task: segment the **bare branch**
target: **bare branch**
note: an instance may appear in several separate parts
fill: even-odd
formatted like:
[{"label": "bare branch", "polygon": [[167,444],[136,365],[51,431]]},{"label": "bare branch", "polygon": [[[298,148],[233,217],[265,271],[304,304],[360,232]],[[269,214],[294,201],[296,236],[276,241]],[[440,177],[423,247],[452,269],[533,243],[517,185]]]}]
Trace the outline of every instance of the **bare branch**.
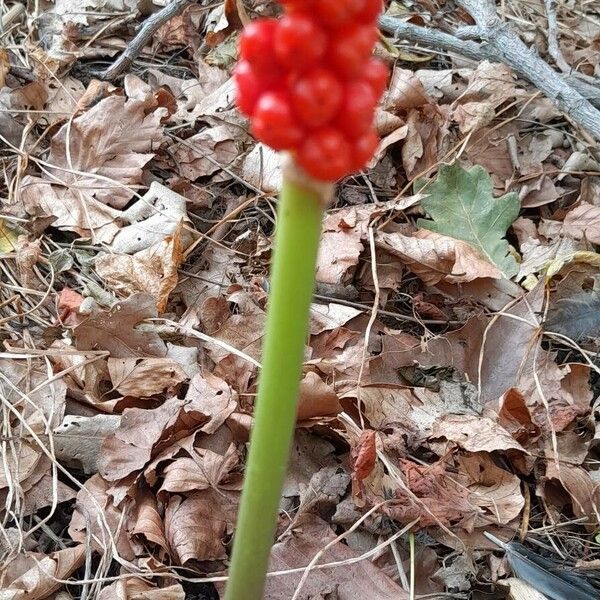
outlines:
[{"label": "bare branch", "polygon": [[548,50],[559,69],[564,73],[570,73],[571,69],[569,65],[566,61],[560,49],[558,42],[558,25],[556,11],[556,0],[545,0],[546,11],[548,24]]},{"label": "bare branch", "polygon": [[600,111],[566,81],[533,51],[505,24],[494,14],[490,14],[490,3],[477,0],[460,0],[460,4],[472,13],[480,32],[481,43],[460,39],[446,33],[409,24],[392,17],[380,17],[380,25],[383,30],[393,34],[397,37],[420,43],[433,48],[441,48],[459,54],[476,61],[487,60],[504,63],[520,76],[526,79],[555,103],[555,105],[595,138],[600,140]]}]

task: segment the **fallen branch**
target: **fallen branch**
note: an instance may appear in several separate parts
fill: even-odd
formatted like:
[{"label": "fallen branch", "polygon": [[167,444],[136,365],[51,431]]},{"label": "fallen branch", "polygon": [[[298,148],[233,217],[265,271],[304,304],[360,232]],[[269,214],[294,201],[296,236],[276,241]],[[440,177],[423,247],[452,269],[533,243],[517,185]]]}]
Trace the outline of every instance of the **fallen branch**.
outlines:
[{"label": "fallen branch", "polygon": [[127,69],[128,69],[154,35],[159,28],[177,15],[181,14],[186,7],[191,4],[190,0],[174,0],[172,2],[146,19],[136,36],[130,41],[125,50],[113,64],[104,71],[98,74],[99,78],[104,80],[113,81],[117,78]]},{"label": "fallen branch", "polygon": [[[569,84],[532,50],[528,48],[513,30],[498,18],[494,6],[485,0],[459,0],[459,2],[475,19],[476,25],[458,30],[457,36],[403,22],[393,17],[381,17],[380,25],[383,30],[400,38],[425,45],[432,48],[439,48],[456,53],[476,61],[486,60],[504,63],[520,76],[526,79],[556,104],[557,108],[566,114],[597,139],[600,140],[600,111],[574,87],[584,82]],[[583,84],[588,93],[595,95],[589,84]],[[471,41],[477,37],[481,42]]]}]

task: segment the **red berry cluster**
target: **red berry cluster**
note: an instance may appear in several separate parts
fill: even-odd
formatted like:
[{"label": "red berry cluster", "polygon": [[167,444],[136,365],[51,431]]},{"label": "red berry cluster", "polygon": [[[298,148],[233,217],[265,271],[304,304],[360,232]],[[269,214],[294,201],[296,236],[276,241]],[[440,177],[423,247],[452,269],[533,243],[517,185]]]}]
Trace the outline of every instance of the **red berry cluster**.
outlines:
[{"label": "red berry cluster", "polygon": [[388,80],[388,70],[384,63],[371,56],[378,33],[376,21],[382,7],[382,0],[280,0],[286,9],[282,19],[259,19],[246,26],[240,38],[240,61],[235,70],[237,89],[237,103],[241,111],[251,118],[253,135],[274,149],[293,151],[297,161],[311,176],[324,181],[332,181],[363,167],[373,154],[378,140],[373,127],[374,110]]}]

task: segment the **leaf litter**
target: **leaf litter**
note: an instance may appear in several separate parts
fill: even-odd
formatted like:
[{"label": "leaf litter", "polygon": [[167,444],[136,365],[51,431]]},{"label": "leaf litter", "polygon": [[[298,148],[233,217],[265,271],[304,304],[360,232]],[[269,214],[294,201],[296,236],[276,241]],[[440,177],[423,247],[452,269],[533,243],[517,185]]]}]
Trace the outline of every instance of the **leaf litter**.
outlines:
[{"label": "leaf litter", "polygon": [[[268,272],[281,170],[278,156],[252,139],[233,105],[232,69],[239,27],[249,18],[275,14],[272,2],[228,3],[208,8],[192,5],[161,28],[120,81],[96,80],[95,64],[110,64],[131,39],[133,28],[163,4],[58,1],[27,30],[25,20],[6,30],[0,47],[2,199],[0,203],[0,287],[2,426],[0,501],[3,523],[0,599],[219,598],[228,566],[256,390],[269,289]],[[383,140],[369,169],[343,181],[325,218],[298,411],[298,423],[285,486],[265,598],[409,598],[411,560],[416,566],[414,594],[449,594],[456,598],[511,597],[532,553],[568,567],[599,562],[598,405],[600,182],[597,153],[588,136],[504,65],[419,50],[390,37],[376,50],[395,69],[375,122]],[[593,29],[559,29],[563,54],[582,76],[592,77],[598,66]],[[501,8],[529,42],[546,51],[534,33],[547,28],[532,6],[509,1]],[[403,5],[385,2],[388,14],[428,22],[434,7],[422,2],[410,18]],[[581,9],[557,2],[560,23],[578,24]],[[483,532],[505,542],[514,577]],[[451,14],[452,25],[468,25],[460,13]]]}]

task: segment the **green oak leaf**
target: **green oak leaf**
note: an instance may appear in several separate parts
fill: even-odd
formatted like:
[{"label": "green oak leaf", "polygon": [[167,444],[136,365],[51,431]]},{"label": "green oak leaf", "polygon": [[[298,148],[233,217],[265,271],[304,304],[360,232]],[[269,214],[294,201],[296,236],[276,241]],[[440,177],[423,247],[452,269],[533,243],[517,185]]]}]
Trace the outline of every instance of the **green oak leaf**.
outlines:
[{"label": "green oak leaf", "polygon": [[421,205],[431,220],[419,219],[417,225],[428,230],[467,242],[498,267],[508,279],[518,272],[517,262],[511,253],[509,244],[505,237],[507,230],[519,214],[520,202],[516,193],[510,193],[498,198],[493,197],[491,178],[484,168],[477,166],[465,170],[456,162],[451,165],[442,165],[434,182],[422,179],[414,183],[416,192],[422,189],[428,196],[421,201]]}]

